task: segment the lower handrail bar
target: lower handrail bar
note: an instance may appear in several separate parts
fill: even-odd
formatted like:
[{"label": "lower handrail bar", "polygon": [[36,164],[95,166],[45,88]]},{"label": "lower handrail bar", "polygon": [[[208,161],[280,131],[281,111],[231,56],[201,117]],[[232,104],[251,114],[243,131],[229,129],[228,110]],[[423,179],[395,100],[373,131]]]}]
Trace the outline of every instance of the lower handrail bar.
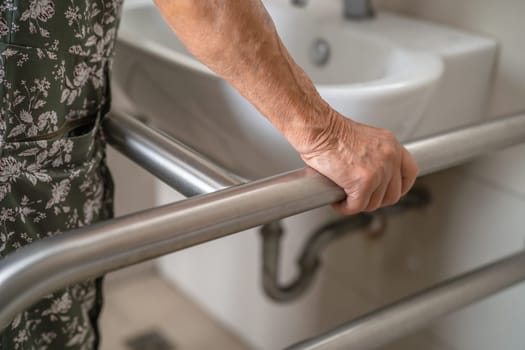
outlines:
[{"label": "lower handrail bar", "polygon": [[171,137],[146,125],[140,121],[126,113],[112,110],[109,115],[104,121],[105,134],[110,144],[121,153],[149,172],[154,173],[156,177],[168,184],[186,197],[212,192],[248,181],[221,167],[199,153]]},{"label": "lower handrail bar", "polygon": [[[0,260],[0,329],[5,326],[19,313],[47,294],[71,284],[149,259],[225,236],[245,229],[312,209],[341,200],[346,195],[335,184],[312,169],[307,168],[212,193],[74,230],[30,244]],[[525,113],[465,128],[405,145],[420,165],[421,174],[442,169],[490,151],[525,142]],[[131,142],[125,138],[119,142]]]},{"label": "lower handrail bar", "polygon": [[402,337],[416,332],[442,316],[455,311],[512,286],[525,280],[525,253],[524,251],[446,281],[365,315],[338,327],[321,335],[288,347],[287,350],[324,350],[328,349],[361,350],[371,350],[390,343]]}]

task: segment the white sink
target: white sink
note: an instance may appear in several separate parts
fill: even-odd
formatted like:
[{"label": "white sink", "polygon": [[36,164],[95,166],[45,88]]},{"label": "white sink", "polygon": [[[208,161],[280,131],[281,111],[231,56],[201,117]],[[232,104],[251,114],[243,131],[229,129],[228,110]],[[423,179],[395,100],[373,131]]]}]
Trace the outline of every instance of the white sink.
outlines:
[{"label": "white sink", "polygon": [[[292,7],[287,1],[266,1],[267,7],[285,44],[294,58],[312,78],[322,96],[336,109],[344,115],[361,122],[390,129],[402,140],[459,125],[481,117],[478,111],[486,95],[495,49],[493,41],[456,32],[452,30],[395,16],[381,14],[371,21],[354,23],[343,20],[338,7],[322,6],[310,6],[305,9]],[[137,0],[126,4],[120,29],[114,75],[115,103],[123,106],[150,119],[154,124],[230,169],[247,178],[258,178],[301,167],[303,162],[277,130],[231,87],[191,56],[168,27],[150,2]],[[314,65],[309,52],[317,39],[323,39],[330,46],[330,56],[325,65]],[[461,92],[468,89],[466,102],[453,101],[447,96],[452,90]],[[462,77],[450,77],[444,82],[444,76],[452,66],[455,70],[464,66],[466,74]],[[477,106],[475,111],[453,115],[470,104]],[[443,106],[449,103],[458,105],[457,110],[449,111]],[[431,130],[425,130],[425,119],[435,119],[439,122],[430,121]],[[441,109],[447,111],[447,116],[439,116]],[[463,66],[456,64],[458,55]]]}]

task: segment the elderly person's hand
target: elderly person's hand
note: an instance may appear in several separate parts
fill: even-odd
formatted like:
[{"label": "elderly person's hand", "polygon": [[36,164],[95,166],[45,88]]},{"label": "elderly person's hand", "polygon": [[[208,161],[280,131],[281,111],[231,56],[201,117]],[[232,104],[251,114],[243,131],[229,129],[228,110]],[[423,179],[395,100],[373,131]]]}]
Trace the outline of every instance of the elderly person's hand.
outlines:
[{"label": "elderly person's hand", "polygon": [[394,204],[413,185],[418,169],[411,156],[389,131],[368,126],[352,121],[337,113],[320,97],[311,81],[304,72],[293,60],[279,38],[274,25],[260,0],[221,0],[207,1],[185,0],[155,0],[163,16],[191,52],[206,65],[230,83],[279,129],[300,154],[307,164],[332,180],[344,189],[347,195],[346,200],[334,206],[343,213],[350,214],[378,209],[383,206]]},{"label": "elderly person's hand", "polygon": [[400,144],[392,133],[384,129],[379,129],[352,121],[334,112],[326,129],[326,135],[320,135],[318,141],[305,145],[301,152],[302,159],[310,166],[326,176],[343,188],[347,196],[345,200],[333,206],[343,214],[353,214],[363,211],[374,211],[381,207],[394,204],[412,187],[418,172],[418,168],[414,160],[405,148]]}]

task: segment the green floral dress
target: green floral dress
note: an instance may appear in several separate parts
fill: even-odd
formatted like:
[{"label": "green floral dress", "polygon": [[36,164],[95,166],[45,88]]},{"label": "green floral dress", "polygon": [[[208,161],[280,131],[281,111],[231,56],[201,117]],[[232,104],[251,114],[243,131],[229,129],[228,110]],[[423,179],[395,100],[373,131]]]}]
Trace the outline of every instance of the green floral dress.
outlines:
[{"label": "green floral dress", "polygon": [[[42,238],[112,217],[112,180],[105,163],[105,143],[101,127],[101,120],[109,109],[109,72],[122,0],[0,0],[0,259],[18,248]],[[0,350],[23,350],[97,349],[99,340],[96,323],[101,307],[101,279],[75,285],[45,297],[30,309],[17,316],[8,327],[0,331]]]}]

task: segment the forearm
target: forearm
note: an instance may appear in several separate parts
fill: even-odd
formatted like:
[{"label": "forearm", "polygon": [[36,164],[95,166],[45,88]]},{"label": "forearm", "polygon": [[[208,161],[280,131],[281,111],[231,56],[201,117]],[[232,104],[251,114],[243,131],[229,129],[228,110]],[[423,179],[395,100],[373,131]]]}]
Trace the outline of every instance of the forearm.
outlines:
[{"label": "forearm", "polygon": [[353,214],[365,210],[374,210],[382,206],[393,204],[413,185],[417,172],[417,166],[407,150],[402,147],[391,132],[354,122],[335,112],[318,94],[313,84],[301,68],[296,65],[281,42],[271,19],[260,0],[155,0],[164,17],[186,46],[197,58],[230,83],[279,129],[300,154],[306,163],[331,179],[345,190],[347,199],[336,207],[345,214]]},{"label": "forearm", "polygon": [[313,84],[302,70],[291,58],[278,36],[274,25],[260,0],[225,0],[207,1],[185,0],[156,0],[157,5],[166,20],[187,47],[196,57],[231,84],[280,130],[298,151],[306,152],[326,142],[325,138],[329,135],[334,113],[318,94]]}]

